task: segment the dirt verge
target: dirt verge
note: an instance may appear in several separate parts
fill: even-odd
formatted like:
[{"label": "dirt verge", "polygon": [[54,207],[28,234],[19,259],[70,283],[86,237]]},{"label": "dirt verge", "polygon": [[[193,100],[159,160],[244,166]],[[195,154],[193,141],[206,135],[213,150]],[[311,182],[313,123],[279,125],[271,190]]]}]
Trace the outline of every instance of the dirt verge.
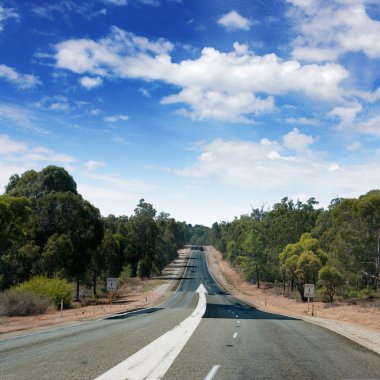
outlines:
[{"label": "dirt verge", "polygon": [[179,256],[176,260],[163,270],[163,275],[152,279],[143,279],[138,281],[134,281],[125,289],[125,293],[121,292],[121,296],[113,301],[111,306],[108,299],[99,300],[98,304],[63,310],[62,315],[60,311],[52,310],[45,314],[37,316],[19,317],[0,317],[0,340],[7,337],[25,334],[25,332],[34,331],[39,331],[59,327],[67,326],[102,318],[120,312],[125,312],[137,309],[155,306],[165,301],[175,290],[184,271],[184,267],[187,262],[190,251],[190,249],[184,249],[179,251]]}]

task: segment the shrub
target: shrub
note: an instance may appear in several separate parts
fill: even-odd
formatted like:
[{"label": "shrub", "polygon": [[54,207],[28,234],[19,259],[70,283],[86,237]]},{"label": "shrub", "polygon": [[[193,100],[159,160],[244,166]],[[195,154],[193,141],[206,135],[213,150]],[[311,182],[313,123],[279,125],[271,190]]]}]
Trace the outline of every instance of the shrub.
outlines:
[{"label": "shrub", "polygon": [[345,293],[344,292],[344,297],[347,298],[366,299],[370,299],[374,298],[374,293],[371,289],[367,288],[360,290],[350,288],[352,289],[347,289]]},{"label": "shrub", "polygon": [[331,266],[327,265],[328,266],[323,267],[319,270],[318,277],[318,283],[322,288],[321,295],[328,296],[328,300],[332,303],[337,288],[343,285],[344,281],[342,274],[335,268]]},{"label": "shrub", "polygon": [[51,299],[44,295],[28,292],[8,291],[8,292],[0,294],[0,315],[12,317],[13,316],[26,316],[42,314],[46,312],[48,308],[52,303]]},{"label": "shrub", "polygon": [[70,306],[72,301],[72,294],[73,290],[72,287],[66,280],[57,278],[52,278],[52,279],[41,276],[37,276],[32,278],[28,281],[21,284],[14,288],[13,289],[18,292],[25,293],[33,293],[49,297],[56,307],[59,308],[61,303],[61,299],[63,299],[63,303],[65,307]]}]

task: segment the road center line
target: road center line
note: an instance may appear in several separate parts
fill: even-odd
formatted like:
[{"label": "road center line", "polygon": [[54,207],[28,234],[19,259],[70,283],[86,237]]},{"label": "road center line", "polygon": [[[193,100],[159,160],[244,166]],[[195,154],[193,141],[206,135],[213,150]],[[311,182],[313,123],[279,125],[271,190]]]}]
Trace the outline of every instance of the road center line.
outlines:
[{"label": "road center line", "polygon": [[198,305],[192,314],[178,325],[145,347],[94,380],[140,380],[144,379],[149,380],[154,380],[162,378],[187,342],[201,321],[206,309],[206,298],[205,294],[207,292],[202,283],[197,290],[199,297]]},{"label": "road center line", "polygon": [[238,333],[236,331],[233,336],[233,340],[234,339],[237,337]]},{"label": "road center line", "polygon": [[212,380],[215,376],[220,367],[220,365],[214,365],[208,374],[205,378],[204,380]]}]

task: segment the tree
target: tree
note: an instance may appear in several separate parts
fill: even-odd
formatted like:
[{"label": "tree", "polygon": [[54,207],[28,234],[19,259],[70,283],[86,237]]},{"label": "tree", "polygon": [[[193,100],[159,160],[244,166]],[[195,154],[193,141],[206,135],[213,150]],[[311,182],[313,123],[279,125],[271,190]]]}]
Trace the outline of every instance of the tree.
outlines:
[{"label": "tree", "polygon": [[327,262],[327,257],[323,250],[319,246],[318,240],[312,237],[311,233],[303,233],[298,243],[288,244],[285,248],[279,255],[281,271],[282,271],[284,278],[284,283],[288,278],[290,281],[291,288],[296,285],[302,300],[305,300],[304,295],[304,287],[305,283],[316,283],[319,269]]},{"label": "tree", "polygon": [[342,274],[335,268],[329,265],[327,265],[319,270],[318,277],[318,283],[326,292],[329,298],[329,301],[332,302],[337,288],[345,283]]},{"label": "tree", "polygon": [[27,171],[20,176],[16,174],[11,176],[8,184],[6,187],[6,193],[15,196],[23,196],[34,199],[52,192],[71,192],[77,195],[77,186],[73,178],[64,168],[51,165],[38,172],[31,170]]},{"label": "tree", "polygon": [[30,269],[35,258],[35,249],[29,250],[29,246],[28,242],[30,235],[28,224],[31,215],[30,202],[24,197],[15,197],[7,195],[1,195],[0,198],[0,290],[16,284],[20,281],[19,273],[23,279],[27,270]]},{"label": "tree", "polygon": [[103,237],[103,225],[100,216],[99,210],[85,200],[80,196],[71,192],[61,193],[50,193],[37,199],[35,209],[33,220],[34,230],[37,244],[44,248],[50,237],[55,234],[62,235],[66,235],[70,240],[73,246],[72,255],[66,257],[65,266],[68,275],[74,277],[77,283],[77,300],[79,297],[79,281],[83,280],[89,265],[92,253],[99,245]]},{"label": "tree", "polygon": [[135,210],[135,215],[130,218],[128,224],[127,245],[126,250],[127,256],[127,260],[131,265],[132,277],[137,275],[144,277],[148,277],[152,270],[154,262],[158,232],[158,228],[154,219],[156,212],[151,204],[146,203],[142,198]]},{"label": "tree", "polygon": [[318,277],[318,273],[322,266],[321,260],[319,259],[317,255],[310,251],[302,252],[297,261],[295,274],[297,286],[302,300],[305,301],[308,299],[304,297],[304,288],[305,284],[309,283],[316,284]]},{"label": "tree", "polygon": [[74,248],[73,244],[71,240],[67,234],[59,234],[55,233],[49,237],[43,249],[40,259],[40,270],[42,274],[51,278],[54,277],[64,277],[67,275],[66,266],[72,266],[71,260],[73,260],[74,254]]}]

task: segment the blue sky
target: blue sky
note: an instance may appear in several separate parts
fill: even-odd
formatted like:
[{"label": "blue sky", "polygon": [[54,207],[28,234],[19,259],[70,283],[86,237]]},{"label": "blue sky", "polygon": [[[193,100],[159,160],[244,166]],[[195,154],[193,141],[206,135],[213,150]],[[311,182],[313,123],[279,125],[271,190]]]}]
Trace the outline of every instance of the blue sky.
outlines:
[{"label": "blue sky", "polygon": [[153,204],[157,210],[167,212],[177,219],[190,223],[208,225],[250,212],[251,207],[269,207],[286,196],[304,201],[314,196],[325,208],[334,197],[355,197],[380,186],[380,6],[377,0],[155,0],[29,1],[3,0],[0,4],[0,185],[3,189],[12,174],[53,164],[65,167],[75,177],[79,192],[101,210],[101,214],[130,215],[141,197]]}]

